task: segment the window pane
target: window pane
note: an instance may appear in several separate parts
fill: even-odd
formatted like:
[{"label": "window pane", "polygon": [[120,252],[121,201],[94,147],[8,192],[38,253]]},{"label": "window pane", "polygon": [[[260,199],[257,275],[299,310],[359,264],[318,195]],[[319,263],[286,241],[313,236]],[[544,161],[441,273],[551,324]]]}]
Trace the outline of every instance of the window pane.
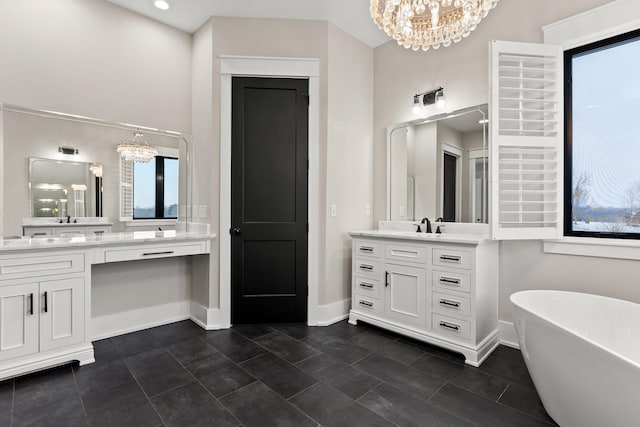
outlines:
[{"label": "window pane", "polygon": [[170,158],[164,158],[164,208],[163,210],[165,218],[177,218],[178,196],[178,159]]},{"label": "window pane", "polygon": [[571,60],[572,76],[572,149],[571,226],[573,230],[601,233],[628,233],[640,235],[640,169],[638,161],[640,157],[640,142],[637,129],[640,116],[640,80],[638,73],[640,66],[640,39],[636,38],[624,42],[574,55]]},{"label": "window pane", "polygon": [[134,162],[134,210],[133,214],[134,218],[155,218],[155,194],[156,172],[156,160],[154,159],[146,163]]}]

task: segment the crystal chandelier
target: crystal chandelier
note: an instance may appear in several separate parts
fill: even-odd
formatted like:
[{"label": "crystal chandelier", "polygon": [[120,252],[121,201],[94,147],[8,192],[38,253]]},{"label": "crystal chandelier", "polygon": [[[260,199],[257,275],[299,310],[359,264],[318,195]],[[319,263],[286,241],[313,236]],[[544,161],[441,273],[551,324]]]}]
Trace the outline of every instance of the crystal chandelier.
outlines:
[{"label": "crystal chandelier", "polygon": [[117,151],[126,161],[143,162],[150,162],[158,153],[157,149],[149,145],[143,138],[143,134],[139,132],[135,132],[133,136],[117,146]]},{"label": "crystal chandelier", "polygon": [[496,6],[498,0],[371,0],[370,5],[371,16],[379,28],[405,48],[411,48],[416,51],[420,49],[426,51],[431,47],[436,50],[441,46],[447,47],[453,42],[458,42],[469,35],[492,8]]}]

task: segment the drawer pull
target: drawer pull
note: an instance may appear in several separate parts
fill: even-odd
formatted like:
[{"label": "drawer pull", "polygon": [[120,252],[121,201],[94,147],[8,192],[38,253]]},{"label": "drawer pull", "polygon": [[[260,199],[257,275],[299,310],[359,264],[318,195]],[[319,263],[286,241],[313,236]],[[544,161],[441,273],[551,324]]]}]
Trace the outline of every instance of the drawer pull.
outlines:
[{"label": "drawer pull", "polygon": [[406,250],[398,249],[392,249],[391,254],[395,256],[411,258],[415,258],[419,256],[419,252],[417,251]]},{"label": "drawer pull", "polygon": [[94,234],[99,235],[101,235],[105,233],[105,231],[103,230],[94,230]]},{"label": "drawer pull", "polygon": [[441,254],[440,259],[441,261],[448,262],[452,262],[459,263],[461,262],[461,258],[460,256],[442,255]]},{"label": "drawer pull", "polygon": [[373,289],[374,287],[374,285],[369,283],[363,282],[362,281],[359,285],[360,287],[368,289]]},{"label": "drawer pull", "polygon": [[368,247],[362,246],[358,249],[362,252],[372,253],[374,250],[374,248],[372,247]]},{"label": "drawer pull", "polygon": [[161,251],[159,252],[155,252],[143,253],[142,256],[146,256],[161,255],[173,254],[175,252],[173,251]]},{"label": "drawer pull", "polygon": [[440,321],[439,325],[441,326],[439,327],[445,328],[450,330],[459,331],[460,328],[459,325],[443,321]]},{"label": "drawer pull", "polygon": [[440,298],[439,304],[444,306],[458,308],[460,307],[460,303],[456,301],[449,300],[442,298],[441,300]]},{"label": "drawer pull", "polygon": [[39,236],[47,236],[47,233],[45,232],[36,232],[31,235],[32,237]]},{"label": "drawer pull", "polygon": [[34,314],[34,309],[33,305],[34,301],[34,294],[32,293],[30,293],[29,298],[30,302],[29,309],[29,314],[32,315]]},{"label": "drawer pull", "polygon": [[440,283],[451,285],[459,285],[460,283],[460,279],[456,279],[447,277],[441,277],[439,281],[440,281]]},{"label": "drawer pull", "polygon": [[373,307],[373,303],[372,302],[364,301],[360,300],[362,301],[359,301],[359,304],[366,307],[371,308]]},{"label": "drawer pull", "polygon": [[362,264],[361,266],[360,264],[360,269],[362,270],[369,271],[373,271],[374,267],[371,265]]}]

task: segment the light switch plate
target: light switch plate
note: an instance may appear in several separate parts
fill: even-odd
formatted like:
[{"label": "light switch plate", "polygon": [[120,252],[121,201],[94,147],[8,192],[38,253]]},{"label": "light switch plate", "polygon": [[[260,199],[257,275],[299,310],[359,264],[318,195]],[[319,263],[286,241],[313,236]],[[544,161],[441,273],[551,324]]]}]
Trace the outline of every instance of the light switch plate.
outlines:
[{"label": "light switch plate", "polygon": [[333,204],[331,205],[330,206],[330,213],[331,217],[336,217],[337,215],[337,205]]},{"label": "light switch plate", "polygon": [[371,214],[371,207],[368,203],[367,205],[366,203],[364,211],[365,216],[370,216]]}]

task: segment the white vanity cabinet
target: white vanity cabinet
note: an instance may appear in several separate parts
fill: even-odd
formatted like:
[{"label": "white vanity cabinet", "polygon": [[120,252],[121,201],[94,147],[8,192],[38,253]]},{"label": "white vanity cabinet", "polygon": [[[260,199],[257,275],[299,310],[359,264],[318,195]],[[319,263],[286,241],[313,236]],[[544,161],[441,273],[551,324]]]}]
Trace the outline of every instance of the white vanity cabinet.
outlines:
[{"label": "white vanity cabinet", "polygon": [[89,270],[85,252],[59,252],[31,253],[4,255],[0,256],[0,379],[45,367],[70,361],[77,360],[82,364],[93,362],[93,348],[87,336],[88,310],[90,298],[87,275]]},{"label": "white vanity cabinet", "polygon": [[462,353],[469,365],[478,366],[498,344],[497,311],[498,279],[498,243],[479,238],[473,243],[452,243],[442,239],[404,239],[396,237],[354,237],[353,245],[352,309],[348,320],[354,325],[359,320]]}]

